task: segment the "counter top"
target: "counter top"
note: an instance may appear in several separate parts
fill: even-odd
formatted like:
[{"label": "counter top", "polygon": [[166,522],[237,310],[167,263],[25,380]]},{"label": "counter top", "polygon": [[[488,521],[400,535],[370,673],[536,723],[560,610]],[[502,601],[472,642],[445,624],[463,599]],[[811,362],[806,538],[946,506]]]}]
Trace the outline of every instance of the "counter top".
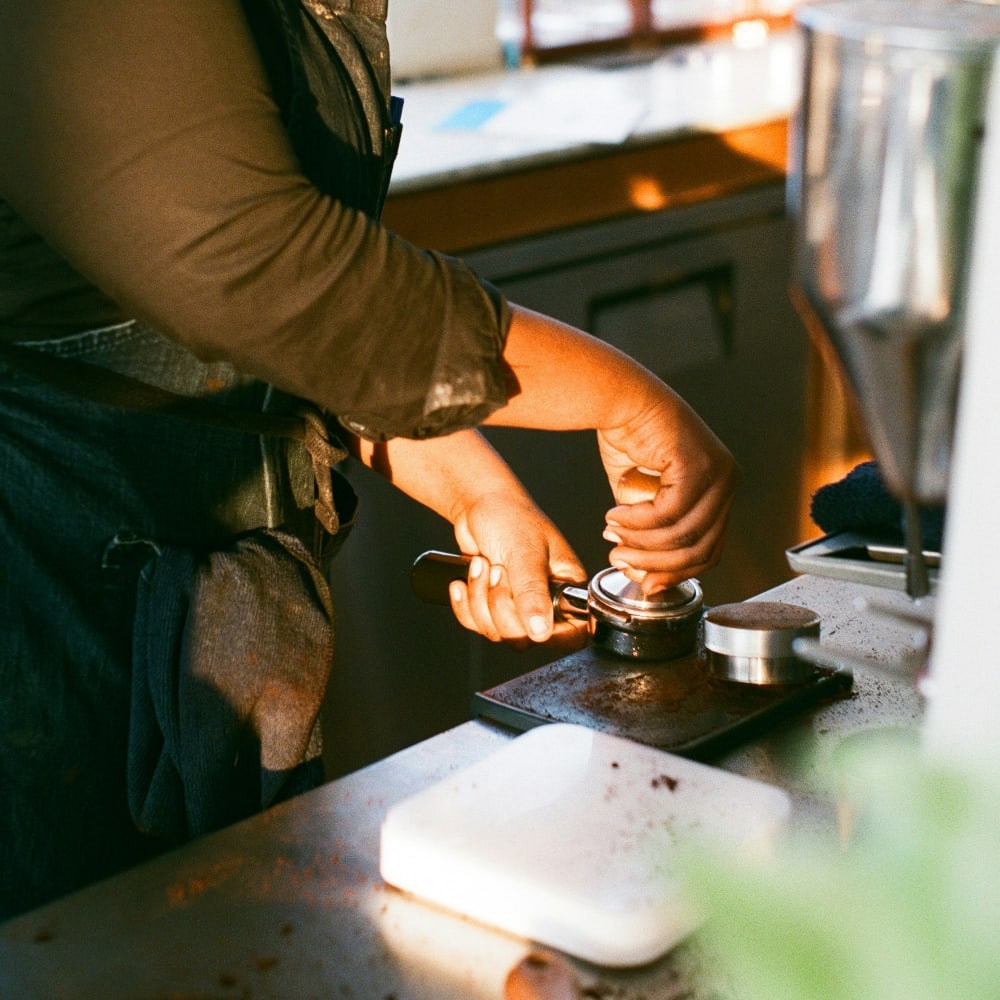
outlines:
[{"label": "counter top", "polygon": [[799,35],[790,29],[744,41],[713,41],[609,62],[589,61],[401,84],[393,89],[404,101],[404,137],[393,173],[391,193],[400,194],[559,161],[655,143],[693,133],[719,134],[788,117],[798,98],[801,50]]},{"label": "counter top", "polygon": [[577,226],[694,204],[769,183],[783,185],[787,158],[787,122],[799,94],[801,46],[798,34],[788,29],[748,44],[718,41],[683,47],[619,64],[578,63],[402,85],[395,90],[405,100],[403,136],[383,217],[389,227],[419,245],[455,254]]},{"label": "counter top", "polygon": [[[254,998],[363,997],[369,1000],[501,1000],[506,973],[530,951],[530,943],[438,910],[387,887],[378,874],[378,837],[381,822],[391,804],[503,746],[513,734],[473,720],[285,804],[78,893],[0,925],[0,996],[27,998]],[[809,606],[823,618],[823,643],[846,655],[866,657],[877,665],[855,671],[855,693],[784,726],[716,762],[727,770],[786,788],[793,799],[793,825],[835,833],[834,805],[817,795],[809,773],[847,737],[879,729],[917,726],[921,707],[911,679],[889,670],[892,663],[921,647],[912,625],[862,609],[863,600],[905,609],[906,595],[841,581],[802,576],[760,596]],[[575,963],[586,995],[636,1000],[704,997],[694,977],[707,974],[696,936],[653,965],[635,970],[606,970]]]}]

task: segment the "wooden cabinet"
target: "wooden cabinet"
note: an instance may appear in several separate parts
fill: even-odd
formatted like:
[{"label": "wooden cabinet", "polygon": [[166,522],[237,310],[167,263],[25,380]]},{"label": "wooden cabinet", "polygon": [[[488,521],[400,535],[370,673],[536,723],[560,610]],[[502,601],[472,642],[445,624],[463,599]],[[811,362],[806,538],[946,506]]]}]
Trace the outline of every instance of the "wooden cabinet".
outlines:
[{"label": "wooden cabinet", "polygon": [[[626,350],[667,381],[691,403],[735,454],[745,477],[734,509],[724,562],[702,579],[709,604],[744,599],[789,578],[784,549],[800,540],[808,348],[805,334],[787,299],[791,239],[783,208],[783,184],[778,181],[700,203],[578,225],[463,253],[480,274],[497,284],[512,300],[591,331]],[[537,666],[553,656],[540,650],[522,655],[461,631],[446,609],[420,605],[409,592],[409,566],[425,548],[455,548],[449,526],[395,492],[367,470],[357,469],[353,478],[362,498],[362,518],[336,563],[334,585],[339,621],[337,665],[326,718],[328,756],[337,772],[353,768],[466,718],[470,693]],[[609,545],[601,538],[604,514],[612,501],[591,433],[560,434],[491,429],[488,433],[546,511],[565,532],[592,573],[605,566]]]}]

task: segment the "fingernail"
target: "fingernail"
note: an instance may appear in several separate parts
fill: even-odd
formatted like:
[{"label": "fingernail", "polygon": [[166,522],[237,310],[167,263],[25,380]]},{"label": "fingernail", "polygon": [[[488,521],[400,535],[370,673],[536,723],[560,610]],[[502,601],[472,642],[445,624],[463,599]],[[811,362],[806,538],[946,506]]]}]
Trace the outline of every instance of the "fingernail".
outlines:
[{"label": "fingernail", "polygon": [[502,571],[500,566],[492,566],[490,572],[489,580],[490,586],[496,586],[500,581]]},{"label": "fingernail", "polygon": [[548,629],[548,623],[545,617],[541,615],[534,615],[529,618],[528,624],[529,634],[536,639],[543,639],[547,635]]},{"label": "fingernail", "polygon": [[457,603],[461,603],[463,596],[463,589],[460,583],[454,580],[449,586],[449,594],[452,600]]},{"label": "fingernail", "polygon": [[615,544],[621,544],[621,540],[620,536],[610,529],[605,529],[602,537],[606,540]]},{"label": "fingernail", "polygon": [[469,567],[469,579],[476,579],[481,576],[485,568],[486,562],[482,557],[476,556],[472,558]]}]

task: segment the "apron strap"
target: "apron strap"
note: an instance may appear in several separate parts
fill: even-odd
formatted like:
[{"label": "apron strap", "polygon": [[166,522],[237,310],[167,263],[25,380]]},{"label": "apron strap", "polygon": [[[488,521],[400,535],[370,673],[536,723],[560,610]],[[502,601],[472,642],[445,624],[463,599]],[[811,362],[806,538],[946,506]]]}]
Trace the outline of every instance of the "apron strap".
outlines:
[{"label": "apron strap", "polygon": [[305,4],[321,17],[332,16],[337,13],[347,11],[374,18],[384,22],[387,16],[388,6],[388,0],[305,0]]}]

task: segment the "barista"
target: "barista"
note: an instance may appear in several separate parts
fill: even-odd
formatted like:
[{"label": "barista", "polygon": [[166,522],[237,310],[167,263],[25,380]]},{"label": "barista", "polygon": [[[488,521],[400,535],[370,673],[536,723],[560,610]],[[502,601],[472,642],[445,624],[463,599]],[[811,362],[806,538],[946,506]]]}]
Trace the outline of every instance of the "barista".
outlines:
[{"label": "barista", "polygon": [[[112,0],[7,0],[0,13],[0,342],[25,344],[44,358],[68,358],[237,410],[287,409],[304,399],[329,416],[350,449],[401,489],[452,522],[460,549],[474,557],[468,585],[457,584],[452,603],[460,622],[494,640],[543,642],[580,626],[553,623],[547,580],[585,575],[576,554],[475,427],[482,423],[559,430],[594,429],[613,493],[622,473],[635,466],[662,470],[655,500],[608,511],[611,559],[651,591],[701,572],[717,560],[737,475],[728,451],[678,396],[634,361],[578,330],[509,303],[461,262],[412,246],[377,223],[398,131],[391,111],[383,0],[179,0],[151,5]],[[135,577],[128,569],[175,546],[211,553],[263,526],[280,525],[302,499],[301,462],[292,447],[277,466],[273,451],[249,434],[88,402],[10,365],[0,367],[0,846],[0,915],[12,914],[155,853],[170,839],[136,828],[136,806],[126,795],[136,757],[135,689]],[[187,751],[171,761],[185,807]],[[219,734],[206,727],[192,739],[210,742]]]}]

